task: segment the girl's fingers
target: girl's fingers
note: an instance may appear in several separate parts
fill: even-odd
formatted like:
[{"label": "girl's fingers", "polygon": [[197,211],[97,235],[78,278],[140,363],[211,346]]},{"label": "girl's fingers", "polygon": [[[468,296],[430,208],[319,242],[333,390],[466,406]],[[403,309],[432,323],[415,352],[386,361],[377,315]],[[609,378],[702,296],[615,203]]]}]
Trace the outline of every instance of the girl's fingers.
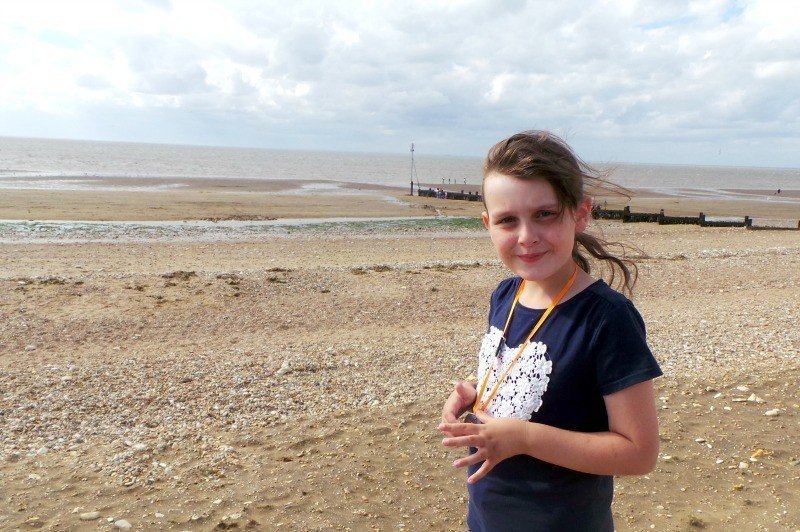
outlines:
[{"label": "girl's fingers", "polygon": [[472,465],[480,462],[486,460],[479,454],[481,453],[477,452],[465,457],[457,460],[453,462],[453,467],[463,467]]},{"label": "girl's fingers", "polygon": [[457,436],[461,436],[473,434],[477,434],[480,426],[472,423],[462,423],[457,422],[453,423],[440,423],[437,428],[443,432],[448,432]]},{"label": "girl's fingers", "polygon": [[446,438],[442,440],[442,444],[446,446],[466,446],[479,447],[483,444],[483,439],[477,435],[468,435],[466,436],[454,437]]},{"label": "girl's fingers", "polygon": [[491,465],[487,459],[480,468],[471,476],[467,480],[468,483],[473,484],[482,478],[493,468],[492,463]]}]

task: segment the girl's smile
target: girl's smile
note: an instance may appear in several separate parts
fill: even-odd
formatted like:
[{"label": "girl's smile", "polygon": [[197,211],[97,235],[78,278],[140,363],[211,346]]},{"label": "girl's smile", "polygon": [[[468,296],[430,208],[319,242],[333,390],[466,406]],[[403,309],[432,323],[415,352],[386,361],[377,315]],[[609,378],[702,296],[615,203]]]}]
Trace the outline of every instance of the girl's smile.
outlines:
[{"label": "girl's smile", "polygon": [[517,256],[523,261],[529,263],[535,263],[545,255],[545,253],[532,253],[528,254],[522,254]]}]

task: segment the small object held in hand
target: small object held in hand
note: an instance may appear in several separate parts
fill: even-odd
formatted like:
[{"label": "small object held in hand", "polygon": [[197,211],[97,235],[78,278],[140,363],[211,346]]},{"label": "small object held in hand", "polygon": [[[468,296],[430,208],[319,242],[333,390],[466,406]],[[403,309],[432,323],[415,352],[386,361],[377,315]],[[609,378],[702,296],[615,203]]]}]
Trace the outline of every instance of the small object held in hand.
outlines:
[{"label": "small object held in hand", "polygon": [[469,413],[465,416],[464,421],[467,423],[482,424],[482,423],[474,413]]}]

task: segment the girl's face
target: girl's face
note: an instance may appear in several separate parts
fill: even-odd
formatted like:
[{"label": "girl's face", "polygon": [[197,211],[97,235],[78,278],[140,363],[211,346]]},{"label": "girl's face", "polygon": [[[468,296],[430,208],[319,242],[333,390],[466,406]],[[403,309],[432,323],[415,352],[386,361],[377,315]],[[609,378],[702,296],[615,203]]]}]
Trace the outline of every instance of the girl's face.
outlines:
[{"label": "girl's face", "polygon": [[560,216],[558,199],[552,186],[544,179],[521,179],[493,172],[484,179],[483,189],[486,208],[482,218],[501,261],[516,274],[526,280],[546,286],[550,283],[563,283],[573,269],[572,253],[576,232],[584,231],[588,223],[590,208],[590,200],[582,201],[574,211],[566,210]]}]

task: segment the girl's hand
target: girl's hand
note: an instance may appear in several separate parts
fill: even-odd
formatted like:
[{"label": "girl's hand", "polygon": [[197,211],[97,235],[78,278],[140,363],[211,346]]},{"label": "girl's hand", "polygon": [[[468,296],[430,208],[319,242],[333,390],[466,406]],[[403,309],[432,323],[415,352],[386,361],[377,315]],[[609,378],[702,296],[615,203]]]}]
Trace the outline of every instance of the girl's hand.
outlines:
[{"label": "girl's hand", "polygon": [[472,475],[468,478],[467,483],[473,483],[483,477],[496,465],[507,458],[517,455],[526,453],[531,430],[534,424],[524,420],[501,418],[494,418],[484,412],[480,411],[475,414],[483,424],[463,423],[441,423],[438,428],[449,437],[443,439],[442,443],[446,446],[469,446],[477,448],[476,453],[454,461],[453,466],[458,467],[464,467],[483,461],[483,465]]},{"label": "girl's hand", "polygon": [[442,422],[448,424],[457,423],[458,418],[474,404],[477,395],[474,383],[466,382],[457,382],[453,391],[445,403],[442,412]]}]

